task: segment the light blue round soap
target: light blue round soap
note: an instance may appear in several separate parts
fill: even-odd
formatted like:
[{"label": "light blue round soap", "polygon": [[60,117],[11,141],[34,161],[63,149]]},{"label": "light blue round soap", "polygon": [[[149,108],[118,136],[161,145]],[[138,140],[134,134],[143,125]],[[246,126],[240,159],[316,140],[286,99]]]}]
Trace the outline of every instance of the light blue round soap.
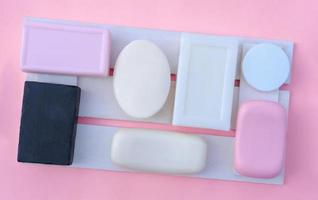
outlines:
[{"label": "light blue round soap", "polygon": [[260,91],[272,91],[278,89],[288,79],[290,71],[290,65],[289,60],[285,52],[279,47],[273,44],[263,43],[264,44],[259,44],[249,50],[246,54],[243,60],[242,65],[242,71],[244,78],[249,85]]}]

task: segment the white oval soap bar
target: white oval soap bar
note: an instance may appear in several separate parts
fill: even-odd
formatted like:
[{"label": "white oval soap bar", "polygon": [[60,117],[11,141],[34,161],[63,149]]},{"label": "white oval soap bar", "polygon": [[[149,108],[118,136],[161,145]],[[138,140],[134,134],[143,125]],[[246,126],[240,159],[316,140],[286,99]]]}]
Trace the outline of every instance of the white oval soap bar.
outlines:
[{"label": "white oval soap bar", "polygon": [[152,172],[169,173],[182,174],[197,173],[201,171],[205,166],[207,154],[207,144],[201,137],[188,134],[141,129],[121,129],[113,136],[111,151],[111,156],[112,162],[123,167],[135,170]]},{"label": "white oval soap bar", "polygon": [[156,45],[151,42],[144,40],[135,40],[126,46],[121,52],[118,57],[115,65],[114,78],[114,90],[115,96],[122,110],[132,117],[141,118],[146,118],[155,114],[163,107],[168,95],[170,87],[170,67],[166,56]]},{"label": "white oval soap bar", "polygon": [[259,44],[249,50],[246,54],[243,60],[242,65],[242,70],[244,78],[248,84],[258,90],[263,91],[270,91],[278,89],[284,82],[288,79],[290,71],[290,64],[287,56],[285,52],[279,47],[275,45],[271,44],[263,43],[265,44]]}]

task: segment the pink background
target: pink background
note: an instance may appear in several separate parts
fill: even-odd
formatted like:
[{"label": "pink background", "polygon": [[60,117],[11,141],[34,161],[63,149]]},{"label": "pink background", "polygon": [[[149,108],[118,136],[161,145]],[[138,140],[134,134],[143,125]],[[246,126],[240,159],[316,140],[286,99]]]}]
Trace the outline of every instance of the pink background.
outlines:
[{"label": "pink background", "polygon": [[[237,0],[130,0],[50,0],[0,0],[0,144],[0,199],[6,200],[15,199],[138,199],[180,199],[184,200],[203,199],[242,199],[246,200],[255,199],[295,199],[318,200],[318,195],[318,89],[318,2],[314,0],[266,0],[262,1],[252,0],[241,1]],[[295,41],[294,64],[292,75],[292,82],[289,88],[292,92],[289,124],[286,175],[286,184],[281,186],[195,179],[154,175],[128,174],[94,170],[75,169],[63,167],[16,163],[19,123],[24,75],[19,68],[19,63],[22,20],[24,16],[29,16],[83,21],[83,22],[106,23],[133,26],[232,35],[238,35],[290,40]]]}]

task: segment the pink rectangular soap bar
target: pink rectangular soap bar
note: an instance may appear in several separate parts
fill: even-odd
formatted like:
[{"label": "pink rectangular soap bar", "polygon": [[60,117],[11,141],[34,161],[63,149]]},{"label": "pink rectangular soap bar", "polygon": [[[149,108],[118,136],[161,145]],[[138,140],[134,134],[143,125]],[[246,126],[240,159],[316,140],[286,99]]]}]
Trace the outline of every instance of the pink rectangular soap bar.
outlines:
[{"label": "pink rectangular soap bar", "polygon": [[22,52],[22,70],[26,72],[51,73],[58,74],[78,75],[97,76],[107,76],[108,74],[110,58],[110,33],[106,30],[101,28],[64,25],[40,22],[25,22],[23,31]]},{"label": "pink rectangular soap bar", "polygon": [[285,144],[286,140],[287,118],[285,109],[280,104],[268,101],[251,101],[244,103],[240,106],[238,115],[237,124],[235,144],[235,168],[238,173],[245,176],[259,178],[271,178],[276,176],[280,173],[283,166],[284,160]]}]

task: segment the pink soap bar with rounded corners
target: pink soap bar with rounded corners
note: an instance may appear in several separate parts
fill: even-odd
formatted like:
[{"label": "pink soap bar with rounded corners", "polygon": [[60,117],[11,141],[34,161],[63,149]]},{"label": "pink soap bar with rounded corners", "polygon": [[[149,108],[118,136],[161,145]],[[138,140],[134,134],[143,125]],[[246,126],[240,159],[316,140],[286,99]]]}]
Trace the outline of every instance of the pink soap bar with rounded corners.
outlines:
[{"label": "pink soap bar with rounded corners", "polygon": [[235,144],[235,168],[238,173],[244,176],[259,178],[271,178],[276,176],[280,173],[283,166],[287,127],[287,118],[285,109],[280,104],[268,101],[249,101],[242,104],[239,109],[237,124]]},{"label": "pink soap bar with rounded corners", "polygon": [[63,25],[40,22],[25,22],[24,25],[22,47],[21,67],[23,71],[28,72],[48,73],[74,75],[99,76],[106,76],[108,75],[110,59],[110,32],[102,28],[81,26]]}]

